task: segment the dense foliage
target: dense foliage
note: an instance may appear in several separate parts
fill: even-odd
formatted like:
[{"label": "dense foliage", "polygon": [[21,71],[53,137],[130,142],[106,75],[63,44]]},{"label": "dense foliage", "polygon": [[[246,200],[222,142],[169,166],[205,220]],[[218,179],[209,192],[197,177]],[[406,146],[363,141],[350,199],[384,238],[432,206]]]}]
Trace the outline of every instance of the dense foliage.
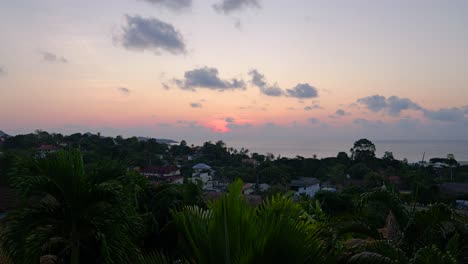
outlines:
[{"label": "dense foliage", "polygon": [[[153,139],[123,138],[112,138],[89,134],[75,134],[67,136],[39,131],[33,134],[9,137],[0,146],[0,187],[14,189],[18,202],[0,221],[0,263],[34,263],[52,261],[59,263],[345,263],[468,263],[468,219],[453,207],[453,199],[464,198],[459,195],[448,196],[439,190],[438,184],[444,182],[467,182],[468,169],[452,159],[431,159],[430,163],[445,163],[451,166],[437,168],[399,161],[388,151],[381,159],[375,157],[375,145],[365,138],[355,143],[349,157],[345,151],[334,157],[320,159],[301,157],[289,158],[251,153],[246,149],[237,150],[226,146],[222,141],[206,143],[201,147],[189,146],[185,141],[172,146],[160,143]],[[138,173],[138,168],[158,164],[178,165],[182,174],[187,178],[192,175],[192,165],[201,162],[209,164],[217,171],[217,180],[231,182],[227,192],[220,194],[218,199],[208,199],[209,193],[203,191],[201,185],[187,181],[182,184],[154,184]],[[323,185],[339,191],[321,190],[313,197],[293,196],[289,189],[288,183],[301,177],[316,177]],[[259,205],[252,205],[243,194],[243,182],[268,183],[271,187],[266,192],[254,191],[264,198]],[[54,151],[41,155],[42,145],[55,146]]]}]

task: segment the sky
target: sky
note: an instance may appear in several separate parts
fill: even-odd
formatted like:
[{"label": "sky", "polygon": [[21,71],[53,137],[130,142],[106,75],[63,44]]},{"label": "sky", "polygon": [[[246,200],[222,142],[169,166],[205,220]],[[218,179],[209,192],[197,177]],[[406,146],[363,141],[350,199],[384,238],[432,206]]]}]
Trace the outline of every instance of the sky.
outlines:
[{"label": "sky", "polygon": [[368,137],[380,139],[466,139],[468,130],[468,1],[462,0],[356,0],[352,1],[322,0],[119,0],[105,1],[83,0],[17,0],[0,2],[0,129],[9,134],[27,133],[38,129],[69,134],[76,132],[100,132],[105,135],[144,136],[163,138],[205,140],[321,139],[342,139]]}]

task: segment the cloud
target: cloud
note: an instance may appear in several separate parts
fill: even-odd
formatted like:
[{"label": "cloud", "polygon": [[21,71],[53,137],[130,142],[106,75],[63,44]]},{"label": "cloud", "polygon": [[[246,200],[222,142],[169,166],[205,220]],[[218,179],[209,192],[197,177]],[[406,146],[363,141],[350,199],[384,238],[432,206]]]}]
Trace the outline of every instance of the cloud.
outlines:
[{"label": "cloud", "polygon": [[0,67],[0,77],[4,75],[6,75],[7,72],[6,71],[3,67]]},{"label": "cloud", "polygon": [[360,118],[353,120],[353,123],[357,125],[361,126],[365,128],[379,128],[383,126],[384,124],[384,123],[380,121],[375,121],[369,120],[367,119]]},{"label": "cloud", "polygon": [[400,116],[402,110],[414,110],[419,111],[428,119],[434,121],[443,121],[447,122],[464,121],[468,121],[468,119],[464,116],[468,114],[468,106],[460,107],[442,108],[438,110],[432,110],[424,108],[418,104],[407,98],[401,98],[397,96],[393,96],[386,98],[383,96],[377,95],[367,97],[358,99],[357,103],[364,105],[370,110],[374,112],[378,112],[383,111],[393,116]]},{"label": "cloud", "polygon": [[228,123],[234,123],[234,118],[230,117],[226,117],[225,121]]},{"label": "cloud", "polygon": [[255,86],[259,88],[261,92],[262,93],[269,96],[273,96],[275,97],[284,95],[284,94],[283,90],[276,85],[269,85],[265,80],[265,79],[264,75],[260,73],[255,69],[252,70],[248,72],[251,77],[251,83]]},{"label": "cloud", "polygon": [[161,83],[161,84],[165,90],[170,90],[170,86],[169,85],[165,83]]},{"label": "cloud", "polygon": [[262,93],[268,96],[278,97],[281,96],[287,96],[301,99],[318,97],[317,89],[313,87],[306,83],[298,84],[294,87],[285,91],[276,84],[271,85],[266,82],[264,75],[258,71],[258,70],[254,69],[249,71],[249,75],[251,76],[251,83],[255,86],[259,88]]},{"label": "cloud", "polygon": [[316,88],[311,86],[310,85],[306,83],[296,85],[294,88],[290,89],[287,89],[287,94],[292,97],[299,98],[313,98],[318,97],[318,93]]},{"label": "cloud", "polygon": [[[229,123],[225,126],[231,130],[242,130],[248,129],[253,127],[253,125],[248,123],[242,124]],[[232,132],[234,131],[230,131]]]},{"label": "cloud", "polygon": [[189,71],[185,72],[183,80],[179,79],[174,79],[174,81],[179,88],[187,90],[191,90],[195,91],[195,88],[205,88],[209,89],[222,91],[230,89],[245,89],[245,85],[244,81],[239,79],[233,78],[229,80],[224,80],[219,77],[218,74],[219,73],[217,69],[208,67],[204,66],[206,67],[196,69]]},{"label": "cloud", "polygon": [[128,95],[130,94],[130,90],[128,88],[124,87],[118,87],[117,90],[124,95]]},{"label": "cloud", "polygon": [[314,109],[319,109],[323,108],[321,106],[317,104],[312,104],[314,105],[304,107],[305,112],[306,111],[310,111]]},{"label": "cloud", "polygon": [[170,9],[174,11],[177,11],[182,10],[188,8],[192,6],[192,0],[143,0],[146,2],[159,6],[165,7]]},{"label": "cloud", "polygon": [[451,108],[445,108],[434,111],[425,109],[423,111],[425,117],[432,120],[443,121],[459,121],[464,119],[465,118],[465,114],[468,114],[468,107],[459,108],[455,107]]},{"label": "cloud", "polygon": [[159,54],[163,51],[165,51],[175,55],[186,53],[186,45],[180,32],[172,25],[155,18],[144,18],[137,15],[136,16],[126,15],[126,23],[122,28],[121,34],[114,36],[114,39],[124,47],[130,50],[143,51],[147,50],[152,51],[157,54]]},{"label": "cloud", "polygon": [[409,99],[405,98],[400,98],[396,96],[392,96],[387,99],[387,102],[389,106],[389,110],[390,114],[394,116],[398,116],[402,110],[409,110],[407,109],[415,110],[419,110],[423,109],[420,106]]},{"label": "cloud", "polygon": [[417,104],[411,100],[407,98],[401,98],[397,96],[392,96],[388,98],[378,95],[375,95],[367,97],[361,98],[357,100],[357,103],[364,105],[370,110],[374,112],[385,111],[393,116],[399,116],[402,110],[422,110],[422,107]]},{"label": "cloud", "polygon": [[200,103],[190,103],[190,106],[193,108],[202,108],[202,104]]},{"label": "cloud", "polygon": [[312,124],[316,124],[320,122],[320,120],[316,118],[312,118],[314,117],[310,118],[309,117],[308,122]]},{"label": "cloud", "polygon": [[125,95],[129,95],[130,93],[130,89],[129,89],[125,87],[118,87],[117,90],[121,93]]},{"label": "cloud", "polygon": [[241,19],[236,19],[234,25],[235,28],[239,30],[243,29],[242,28],[242,24],[240,20]]},{"label": "cloud", "polygon": [[46,62],[57,63],[64,63],[62,64],[68,63],[68,60],[63,57],[64,56],[59,56],[50,52],[44,51],[42,52],[40,52],[42,56],[42,60]]},{"label": "cloud", "polygon": [[374,96],[370,96],[363,98],[361,98],[357,100],[357,103],[365,105],[368,109],[374,112],[377,112],[387,107],[386,99],[384,96],[376,95],[372,95]]},{"label": "cloud", "polygon": [[336,109],[335,115],[338,116],[345,116],[351,114],[342,109],[338,109],[337,111]]},{"label": "cloud", "polygon": [[261,6],[259,2],[259,0],[222,0],[218,3],[213,5],[214,10],[215,10],[220,13],[229,14],[233,12],[242,10],[243,9],[251,7],[252,8],[261,8]]}]

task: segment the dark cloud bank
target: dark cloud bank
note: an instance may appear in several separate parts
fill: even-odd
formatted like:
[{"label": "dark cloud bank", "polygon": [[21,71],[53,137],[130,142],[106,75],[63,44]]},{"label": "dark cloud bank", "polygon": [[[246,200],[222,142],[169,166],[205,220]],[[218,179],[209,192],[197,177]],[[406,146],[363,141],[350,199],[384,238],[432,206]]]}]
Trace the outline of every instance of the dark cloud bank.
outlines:
[{"label": "dark cloud bank", "polygon": [[442,121],[460,121],[465,119],[465,115],[468,114],[468,106],[460,107],[444,108],[437,110],[432,110],[424,108],[410,99],[406,98],[401,98],[397,96],[391,96],[387,98],[383,96],[377,95],[365,97],[357,100],[357,103],[363,105],[368,109],[374,112],[385,112],[393,116],[400,116],[400,113],[404,110],[412,110],[421,111],[425,117],[431,120]]}]

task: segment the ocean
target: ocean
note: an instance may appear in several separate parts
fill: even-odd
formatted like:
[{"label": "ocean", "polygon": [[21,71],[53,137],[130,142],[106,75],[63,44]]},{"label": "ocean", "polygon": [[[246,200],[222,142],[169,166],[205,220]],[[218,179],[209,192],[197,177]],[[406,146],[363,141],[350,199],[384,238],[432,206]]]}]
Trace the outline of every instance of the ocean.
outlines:
[{"label": "ocean", "polygon": [[[468,140],[375,140],[371,140],[376,146],[376,156],[381,158],[386,150],[392,152],[395,158],[401,160],[405,158],[410,162],[416,162],[421,161],[423,157],[423,153],[425,153],[425,160],[436,157],[441,157],[445,158],[448,154],[454,154],[457,161],[468,161]],[[250,153],[256,152],[264,154],[272,152],[275,156],[280,155],[284,157],[294,157],[298,155],[305,157],[312,157],[316,154],[318,158],[331,157],[335,157],[341,150],[350,154],[350,149],[353,145],[355,140],[327,140],[307,141],[303,142],[297,141],[286,141],[265,142],[255,141],[247,142],[226,140],[227,147],[233,147],[239,149],[242,147],[249,149]]]}]

